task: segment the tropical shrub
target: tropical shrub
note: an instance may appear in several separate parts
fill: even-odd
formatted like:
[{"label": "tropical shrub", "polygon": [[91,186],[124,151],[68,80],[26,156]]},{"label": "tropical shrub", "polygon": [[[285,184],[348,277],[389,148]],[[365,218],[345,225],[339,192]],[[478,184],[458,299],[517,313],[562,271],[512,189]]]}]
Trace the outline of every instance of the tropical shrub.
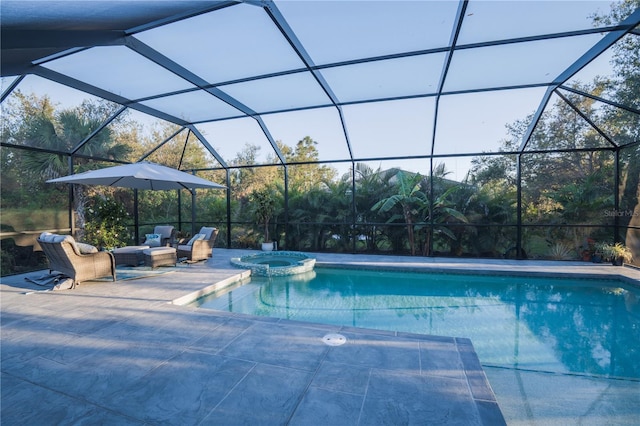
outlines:
[{"label": "tropical shrub", "polygon": [[90,202],[90,206],[87,211],[87,221],[85,225],[85,237],[86,242],[100,248],[113,248],[122,246],[126,246],[131,237],[130,233],[126,225],[129,214],[123,205],[112,198],[96,196]]}]

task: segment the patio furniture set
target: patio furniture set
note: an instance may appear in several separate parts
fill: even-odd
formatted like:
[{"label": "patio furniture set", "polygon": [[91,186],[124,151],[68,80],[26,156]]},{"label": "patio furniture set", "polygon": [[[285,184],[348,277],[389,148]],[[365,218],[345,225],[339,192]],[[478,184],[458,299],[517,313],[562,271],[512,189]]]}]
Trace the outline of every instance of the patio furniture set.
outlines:
[{"label": "patio furniture set", "polygon": [[175,265],[179,260],[194,261],[205,260],[212,256],[212,250],[219,231],[212,227],[202,227],[199,232],[189,240],[184,239],[179,241],[175,240],[175,231],[173,226],[155,226],[153,234],[146,234],[145,242],[138,246],[129,246],[118,248],[113,251],[116,265],[123,265],[138,266],[142,264],[153,268],[161,266],[168,266]]},{"label": "patio furniture set", "polygon": [[142,245],[134,246],[128,246],[114,249],[113,254],[115,259],[116,265],[122,265],[139,266],[142,264],[153,268],[161,266],[174,266],[177,262],[177,250],[173,246],[175,243],[175,231],[173,226],[155,226],[153,234],[146,234],[146,238]]},{"label": "patio furniture set", "polygon": [[45,232],[40,235],[38,241],[49,262],[50,271],[57,271],[73,279],[74,286],[83,281],[110,276],[116,281],[116,265],[144,266],[155,268],[161,266],[175,266],[178,260],[194,261],[205,260],[212,256],[212,250],[218,234],[218,229],[211,227],[202,227],[198,233],[189,240],[175,241],[175,232],[173,226],[155,226],[153,234],[147,234],[145,242],[140,245],[117,248],[112,251],[100,251],[91,245],[78,242],[71,236],[54,234]]}]

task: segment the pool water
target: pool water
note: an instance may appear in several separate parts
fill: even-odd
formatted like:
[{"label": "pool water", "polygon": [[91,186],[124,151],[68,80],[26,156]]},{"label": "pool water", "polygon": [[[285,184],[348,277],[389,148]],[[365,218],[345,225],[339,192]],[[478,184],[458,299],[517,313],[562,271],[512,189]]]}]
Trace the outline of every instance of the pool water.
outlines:
[{"label": "pool water", "polygon": [[250,282],[209,295],[195,302],[202,308],[321,323],[417,333],[470,338],[483,365],[546,372],[580,374],[612,378],[640,379],[640,289],[624,286],[618,281],[553,278],[423,273],[316,268],[315,272],[287,277],[253,277]]}]

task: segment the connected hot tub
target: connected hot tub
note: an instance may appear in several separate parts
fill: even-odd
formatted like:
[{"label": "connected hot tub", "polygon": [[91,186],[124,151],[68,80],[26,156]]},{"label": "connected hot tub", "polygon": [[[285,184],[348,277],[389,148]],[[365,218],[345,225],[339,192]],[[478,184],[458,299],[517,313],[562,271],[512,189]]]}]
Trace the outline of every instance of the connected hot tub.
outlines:
[{"label": "connected hot tub", "polygon": [[237,258],[231,258],[231,262],[234,266],[252,270],[252,275],[265,276],[285,276],[299,274],[312,271],[315,265],[316,259],[309,256],[301,252],[285,251],[272,251],[270,252],[261,252]]}]

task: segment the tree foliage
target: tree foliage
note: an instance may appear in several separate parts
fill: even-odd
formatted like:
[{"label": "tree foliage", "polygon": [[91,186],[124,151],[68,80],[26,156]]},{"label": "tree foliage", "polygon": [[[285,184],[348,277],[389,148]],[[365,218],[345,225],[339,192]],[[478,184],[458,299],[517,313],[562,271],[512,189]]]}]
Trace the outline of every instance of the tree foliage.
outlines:
[{"label": "tree foliage", "polygon": [[[47,96],[40,98],[17,91],[9,106],[10,113],[3,127],[2,140],[13,144],[38,148],[38,150],[13,151],[14,155],[4,157],[3,171],[12,163],[6,175],[13,184],[31,194],[33,204],[47,205],[48,199],[39,195],[50,193],[45,188],[44,180],[60,177],[69,173],[70,167],[67,156],[60,153],[75,150],[79,153],[103,159],[116,159],[125,157],[130,150],[129,146],[117,143],[114,139],[112,129],[106,128],[99,132],[88,142],[82,145],[86,138],[100,126],[114,110],[115,106],[105,101],[85,101],[76,108],[57,110]],[[78,225],[83,228],[85,221],[85,209],[88,195],[93,191],[79,185],[74,185],[74,208]],[[83,157],[76,157],[74,164],[76,172],[85,170],[93,165],[93,161]]]},{"label": "tree foliage", "polygon": [[89,201],[88,212],[88,218],[85,228],[85,241],[99,248],[113,248],[127,245],[131,237],[127,226],[129,214],[123,205],[114,199],[107,197],[95,196]]},{"label": "tree foliage", "polygon": [[[514,246],[518,188],[521,189],[525,245],[537,240],[560,241],[576,254],[586,238],[598,236],[614,222],[602,212],[612,210],[618,197],[619,209],[639,214],[617,217],[624,227],[640,215],[640,116],[622,104],[640,110],[640,36],[630,33],[611,49],[614,74],[572,83],[574,91],[559,89],[534,130],[523,154],[517,154],[534,113],[506,125],[507,137],[499,142],[501,151],[474,158],[468,178],[462,182],[449,181],[443,163],[435,166],[430,177],[409,170],[372,168],[363,163],[354,164],[349,172],[340,177],[330,165],[319,163],[321,143],[306,135],[291,147],[279,141],[275,142],[287,165],[271,151],[262,153],[260,146],[248,140],[228,163],[231,168],[226,172],[191,132],[169,123],[146,128],[123,114],[80,147],[80,143],[114,113],[116,106],[108,102],[85,102],[76,108],[60,109],[46,96],[41,98],[16,91],[3,107],[1,142],[38,149],[31,150],[7,149],[0,151],[2,182],[1,208],[16,206],[35,209],[53,205],[64,206],[69,192],[66,186],[52,187],[43,181],[70,173],[66,156],[55,152],[77,150],[73,172],[107,166],[84,156],[133,162],[143,159],[186,170],[200,169],[198,175],[228,185],[230,215],[227,219],[227,201],[220,190],[198,190],[196,212],[201,223],[231,221],[236,240],[250,247],[265,224],[258,225],[253,214],[257,199],[251,195],[270,190],[276,205],[266,230],[277,239],[286,236],[286,246],[312,250],[363,250],[431,254],[430,249],[456,254],[500,256]],[[190,221],[191,195],[183,191],[146,191],[139,196],[141,223],[177,223],[178,212]],[[75,187],[75,211],[81,226],[84,208],[92,195],[114,197],[131,212],[133,191],[105,188]],[[640,0],[626,0],[614,3],[610,12],[592,17],[596,25],[617,23],[640,6]],[[615,172],[619,172],[619,188],[615,188]]]}]

